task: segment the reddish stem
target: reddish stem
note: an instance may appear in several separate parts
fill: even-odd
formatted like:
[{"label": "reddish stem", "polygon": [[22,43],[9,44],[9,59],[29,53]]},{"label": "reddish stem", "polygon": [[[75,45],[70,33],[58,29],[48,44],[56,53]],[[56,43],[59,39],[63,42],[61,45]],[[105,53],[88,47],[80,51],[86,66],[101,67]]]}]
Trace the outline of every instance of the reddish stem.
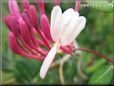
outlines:
[{"label": "reddish stem", "polygon": [[74,9],[76,9],[74,10],[78,12],[79,11],[79,7],[81,0],[76,0],[75,7]]},{"label": "reddish stem", "polygon": [[98,56],[110,62],[114,65],[114,61],[103,55],[93,50],[85,48],[78,48],[75,50],[80,50],[84,51],[89,52]]}]

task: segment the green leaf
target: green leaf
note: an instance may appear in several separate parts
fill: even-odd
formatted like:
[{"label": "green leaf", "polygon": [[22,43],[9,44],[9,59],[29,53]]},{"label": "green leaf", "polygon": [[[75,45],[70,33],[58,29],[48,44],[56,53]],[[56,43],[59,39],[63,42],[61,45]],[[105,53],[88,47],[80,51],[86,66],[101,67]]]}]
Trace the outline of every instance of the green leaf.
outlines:
[{"label": "green leaf", "polygon": [[14,73],[15,73],[16,81],[22,83],[32,83],[33,79],[34,81],[35,75],[36,77],[39,72],[38,70],[39,66],[38,68],[39,62],[34,60],[28,59],[20,59],[16,61],[16,65]]},{"label": "green leaf", "polygon": [[12,79],[13,77],[13,73],[10,73],[2,72],[2,83],[4,83]]},{"label": "green leaf", "polygon": [[92,7],[98,10],[105,12],[113,12],[113,6],[114,0],[85,0],[86,2],[89,6],[90,7]]},{"label": "green leaf", "polygon": [[101,66],[102,68],[102,64],[103,66],[106,62],[106,60],[102,59],[96,61],[97,64],[95,64],[87,68],[86,69],[87,74],[88,73],[93,72],[100,68]]},{"label": "green leaf", "polygon": [[9,56],[8,58],[6,55],[2,55],[2,62],[3,60],[2,65],[2,70],[5,72],[9,72],[13,71],[13,67],[15,67],[13,65],[14,63],[11,57]]},{"label": "green leaf", "polygon": [[98,69],[92,76],[90,79],[89,84],[109,84],[111,82],[113,74],[113,66],[112,65],[110,66],[106,65],[108,66],[103,66]]}]

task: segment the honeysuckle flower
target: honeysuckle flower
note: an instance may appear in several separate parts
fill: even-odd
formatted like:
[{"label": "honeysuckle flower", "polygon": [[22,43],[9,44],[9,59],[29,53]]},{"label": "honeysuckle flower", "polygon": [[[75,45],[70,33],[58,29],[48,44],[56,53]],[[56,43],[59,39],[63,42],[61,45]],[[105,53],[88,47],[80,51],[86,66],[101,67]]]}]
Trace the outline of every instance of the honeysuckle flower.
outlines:
[{"label": "honeysuckle flower", "polygon": [[73,11],[75,10],[71,8],[67,9],[62,15],[62,11],[60,7],[59,6],[55,6],[52,10],[51,15],[51,21],[50,30],[51,36],[54,41],[54,45],[53,46],[50,50],[48,54],[43,62],[42,67],[41,65],[40,75],[42,79],[44,78],[48,70],[50,65],[55,57],[55,56],[58,51],[61,45],[62,46],[66,46],[72,43],[82,30],[84,29],[86,21],[85,17],[81,16],[79,16],[79,13],[75,11]]},{"label": "honeysuckle flower", "polygon": [[62,11],[60,7],[59,6],[60,1],[58,0],[54,0],[54,7],[52,10],[51,15],[51,19],[50,23],[49,20],[45,12],[44,0],[36,0],[37,5],[39,9],[40,15],[40,24],[38,24],[38,17],[37,12],[35,8],[36,7],[32,5],[26,0],[22,0],[23,7],[23,11],[21,12],[16,1],[17,0],[8,0],[9,2],[8,1],[9,6],[10,14],[9,16],[5,16],[4,19],[5,24],[6,24],[10,31],[8,36],[9,42],[10,47],[13,52],[19,55],[29,58],[39,60],[44,60],[40,70],[40,76],[43,80],[44,79],[51,64],[55,57],[56,53],[60,52],[62,53],[66,53],[72,55],[74,50],[73,42],[75,39],[84,28],[85,26],[86,21],[85,17],[81,16],[79,16],[79,13],[72,8],[67,9],[63,14]]}]

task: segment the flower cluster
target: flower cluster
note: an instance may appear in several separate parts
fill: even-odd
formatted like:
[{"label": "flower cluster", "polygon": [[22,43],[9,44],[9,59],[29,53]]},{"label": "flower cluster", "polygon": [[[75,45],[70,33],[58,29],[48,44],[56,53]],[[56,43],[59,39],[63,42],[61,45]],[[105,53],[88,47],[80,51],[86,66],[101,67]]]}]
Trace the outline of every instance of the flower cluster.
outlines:
[{"label": "flower cluster", "polygon": [[55,5],[51,12],[51,20],[49,24],[49,20],[46,14],[45,15],[45,10],[44,1],[42,0],[36,0],[37,5],[39,9],[40,15],[40,23],[39,25],[37,12],[34,5],[28,4],[30,3],[26,0],[22,0],[23,7],[23,11],[21,13],[16,0],[9,0],[9,5],[10,15],[5,17],[4,16],[4,21],[10,31],[8,36],[9,38],[9,44],[13,52],[15,52],[15,53],[25,57],[34,59],[39,60],[44,60],[42,66],[41,65],[40,75],[42,79],[46,77],[45,76],[57,52],[61,52],[65,53],[70,54],[72,55],[74,50],[73,42],[80,32],[84,29],[86,21],[85,17],[81,16],[79,16],[79,13],[75,10],[72,8],[67,9],[63,14],[62,11],[59,5],[60,0],[54,0],[54,5]]}]

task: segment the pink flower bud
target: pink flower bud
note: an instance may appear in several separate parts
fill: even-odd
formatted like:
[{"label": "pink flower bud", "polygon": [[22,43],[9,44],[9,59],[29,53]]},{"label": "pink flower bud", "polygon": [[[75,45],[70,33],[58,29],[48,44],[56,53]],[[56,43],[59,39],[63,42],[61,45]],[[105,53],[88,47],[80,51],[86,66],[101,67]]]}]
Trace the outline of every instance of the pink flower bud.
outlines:
[{"label": "pink flower bud", "polygon": [[17,0],[9,0],[9,8],[11,15],[14,15],[19,18],[20,16],[20,11],[18,7],[18,5],[16,1]]},{"label": "pink flower bud", "polygon": [[25,52],[23,52],[23,48],[20,47],[15,36],[13,32],[9,32],[9,36],[8,34],[9,39],[9,43],[12,50],[12,51],[16,53],[16,54],[25,55]]},{"label": "pink flower bud", "polygon": [[9,21],[11,28],[12,32],[17,36],[15,37],[18,37],[20,33],[19,27],[19,23],[17,18],[13,16],[11,16],[9,17]]},{"label": "pink flower bud", "polygon": [[[26,12],[24,11],[22,14],[22,16],[27,25],[30,30],[33,26],[31,23],[29,18]],[[27,11],[27,10],[26,9],[26,11]]]},{"label": "pink flower bud", "polygon": [[29,9],[29,5],[28,0],[22,0],[23,5],[24,9]]},{"label": "pink flower bud", "polygon": [[43,41],[46,45],[46,46],[50,47],[50,44],[49,46],[48,41],[43,33],[38,27],[37,25],[37,28],[34,28],[30,21],[30,20],[27,14],[27,10],[24,10],[26,11],[22,13],[22,16],[25,21],[31,32],[33,33],[31,30],[31,29],[35,29],[40,37],[41,37]]},{"label": "pink flower bud", "polygon": [[38,8],[39,8],[40,14],[44,14],[45,13],[44,8],[44,0],[36,0]]},{"label": "pink flower bud", "polygon": [[32,4],[29,8],[29,12],[27,13],[29,13],[29,17],[32,24],[35,28],[38,28],[38,19],[36,10],[34,6]]},{"label": "pink flower bud", "polygon": [[46,15],[44,14],[42,15],[41,16],[40,22],[41,24],[41,28],[45,35],[49,40],[52,40],[50,33],[50,28],[49,21]]},{"label": "pink flower bud", "polygon": [[23,39],[25,42],[26,43],[30,46],[32,46],[32,40],[31,39],[29,30],[25,22],[21,19],[19,20],[20,28],[20,34]]},{"label": "pink flower bud", "polygon": [[11,27],[9,17],[11,16],[7,16],[3,18],[4,22],[9,29],[10,30],[12,31],[12,28]]}]

